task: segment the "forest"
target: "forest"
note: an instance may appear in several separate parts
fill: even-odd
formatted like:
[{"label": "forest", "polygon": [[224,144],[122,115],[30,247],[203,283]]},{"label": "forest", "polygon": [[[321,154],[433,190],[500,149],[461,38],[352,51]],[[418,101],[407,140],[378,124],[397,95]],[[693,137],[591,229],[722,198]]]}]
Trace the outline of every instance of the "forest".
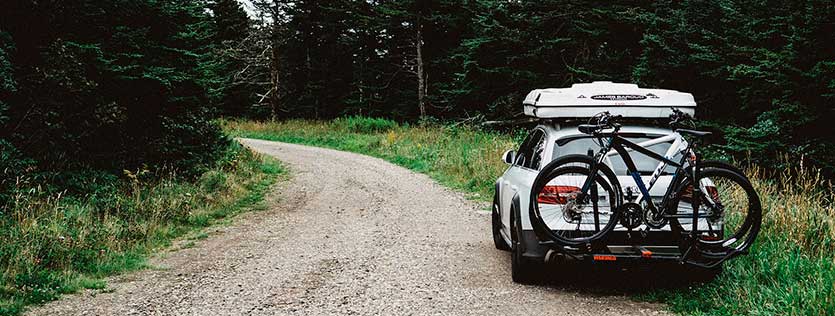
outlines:
[{"label": "forest", "polygon": [[[830,180],[835,174],[835,7],[830,0],[777,1],[761,0],[613,1],[569,0],[516,1],[482,0],[38,0],[6,0],[0,8],[0,222],[4,238],[14,235],[31,208],[21,200],[51,201],[56,194],[84,204],[104,195],[133,196],[140,184],[169,181],[196,185],[189,190],[214,190],[206,176],[236,170],[241,182],[266,169],[242,152],[220,127],[222,120],[239,119],[278,122],[294,119],[328,120],[356,116],[390,119],[404,124],[465,124],[479,129],[484,121],[508,121],[521,118],[521,99],[532,89],[595,81],[631,82],[643,86],[692,92],[699,104],[697,115],[701,127],[717,132],[709,148],[710,155],[766,167],[765,175],[812,167]],[[41,267],[30,271],[5,269],[0,298],[14,297],[9,310],[41,299],[37,291],[15,292],[30,280],[52,280],[53,274],[39,274],[69,263],[46,260],[64,247],[50,242],[31,255],[38,263],[15,261],[24,251],[14,245],[0,245],[0,266]],[[136,217],[118,210],[129,201],[99,201],[91,218],[120,217],[128,227]],[[86,253],[74,262],[101,262],[92,246],[79,245]],[[157,233],[129,231],[124,234],[138,240]],[[180,213],[183,223],[204,222]]]},{"label": "forest", "polygon": [[332,118],[352,114],[387,117],[407,121],[422,117],[446,120],[505,120],[520,116],[520,101],[532,88],[569,86],[573,83],[600,80],[637,83],[642,86],[674,89],[693,93],[699,105],[698,115],[704,125],[720,133],[713,146],[717,155],[784,167],[785,156],[804,157],[833,175],[833,127],[835,76],[835,8],[830,1],[503,1],[410,0],[406,1],[251,1],[270,25],[255,30],[271,35],[273,84],[278,90],[271,100],[252,97],[253,108],[228,112],[256,116]]},{"label": "forest", "polygon": [[349,115],[385,117],[401,121],[518,119],[522,96],[532,88],[568,86],[572,83],[605,80],[687,91],[696,97],[702,124],[719,132],[714,149],[721,155],[783,166],[788,157],[802,157],[832,174],[835,161],[835,106],[835,7],[827,0],[793,1],[499,1],[437,0],[371,1],[256,0],[239,3],[233,0],[144,1],[14,1],[6,3],[0,15],[0,161],[5,187],[22,173],[37,174],[59,182],[64,178],[47,174],[100,170],[116,173],[144,166],[177,168],[189,176],[215,161],[227,142],[212,119],[218,117],[243,117],[261,119],[311,118],[326,119]]}]

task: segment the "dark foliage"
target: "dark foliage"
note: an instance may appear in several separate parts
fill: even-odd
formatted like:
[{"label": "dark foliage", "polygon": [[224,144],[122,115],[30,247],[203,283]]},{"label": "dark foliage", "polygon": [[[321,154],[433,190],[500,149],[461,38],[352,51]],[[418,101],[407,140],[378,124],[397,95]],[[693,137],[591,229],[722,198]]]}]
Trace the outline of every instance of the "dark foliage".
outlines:
[{"label": "dark foliage", "polygon": [[[676,89],[693,93],[700,104],[699,115],[705,125],[717,129],[724,140],[714,147],[715,154],[740,157],[747,156],[760,163],[776,163],[782,155],[803,156],[832,173],[835,169],[835,109],[832,105],[835,87],[835,8],[830,1],[816,0],[782,2],[743,0],[703,1],[477,1],[455,0],[365,1],[336,0],[328,1],[280,1],[286,10],[278,10],[286,44],[282,48],[282,71],[287,77],[283,113],[287,116],[327,118],[344,115],[359,114],[406,119],[417,119],[419,102],[417,64],[424,64],[430,115],[441,118],[466,118],[477,116],[500,119],[520,115],[519,101],[532,88],[568,86],[573,83],[600,80],[638,83],[644,86]],[[418,42],[422,50],[422,58],[417,58]]]},{"label": "dark foliage", "polygon": [[700,114],[714,126],[724,131],[726,143],[719,148],[727,153],[738,155],[751,153],[750,158],[759,163],[779,163],[782,155],[803,156],[827,170],[830,176],[835,172],[835,99],[835,41],[835,8],[830,1],[725,1],[664,1],[654,3],[640,21],[649,27],[640,43],[643,50],[639,63],[633,67],[634,81],[692,92],[700,103]]},{"label": "dark foliage", "polygon": [[258,85],[249,79],[251,71],[257,70],[246,67],[248,62],[256,52],[247,50],[247,45],[253,36],[252,22],[237,0],[216,0],[208,5],[212,15],[211,39],[212,45],[211,54],[207,56],[205,68],[212,102],[223,116],[248,116],[251,105],[257,102],[256,93],[259,89]]},{"label": "dark foliage", "polygon": [[229,143],[218,127],[212,121],[210,99],[206,87],[205,65],[210,47],[211,21],[202,1],[14,1],[6,1],[0,13],[0,118],[0,154],[5,182],[27,170],[29,174],[70,173],[79,170],[102,170],[120,174],[123,169],[134,170],[142,166],[175,168],[185,176],[194,175],[212,164]]},{"label": "dark foliage", "polygon": [[733,0],[713,1],[483,1],[449,0],[368,1],[252,0],[268,19],[252,23],[236,0],[151,1],[14,1],[5,4],[0,16],[0,146],[2,157],[20,157],[24,165],[3,161],[4,178],[12,179],[23,170],[134,169],[143,166],[172,165],[191,175],[214,160],[226,141],[209,119],[216,115],[273,118],[305,117],[328,118],[357,114],[407,120],[418,119],[422,107],[430,117],[453,119],[479,117],[498,119],[519,116],[519,99],[532,88],[566,86],[580,81],[607,80],[693,92],[700,104],[699,114],[705,125],[721,132],[715,154],[749,158],[762,163],[776,163],[782,155],[803,156],[832,173],[835,168],[835,111],[832,105],[835,88],[835,9],[828,1],[774,2]]}]

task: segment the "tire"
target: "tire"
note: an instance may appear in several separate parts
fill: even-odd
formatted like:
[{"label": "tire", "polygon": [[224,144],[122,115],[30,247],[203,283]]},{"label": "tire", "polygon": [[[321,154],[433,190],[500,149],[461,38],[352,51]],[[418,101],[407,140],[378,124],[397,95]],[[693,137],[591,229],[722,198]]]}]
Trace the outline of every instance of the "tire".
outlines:
[{"label": "tire", "polygon": [[512,243],[511,248],[511,275],[513,282],[521,284],[531,284],[535,282],[537,264],[530,259],[523,256],[523,251],[521,245],[523,242],[519,233],[521,230],[514,215],[515,213],[511,209],[511,239]]},{"label": "tire", "polygon": [[747,178],[742,170],[735,166],[723,161],[713,160],[705,160],[698,163],[698,164],[701,169],[715,168],[718,169],[726,169],[737,173],[742,176]]},{"label": "tire", "polygon": [[[579,229],[573,232],[566,230],[554,229],[562,227],[549,227],[548,222],[555,222],[554,215],[560,212],[566,214],[567,204],[562,203],[562,211],[551,209],[549,214],[543,214],[542,209],[538,200],[539,194],[549,182],[562,176],[572,178],[568,175],[584,175],[591,178],[589,166],[595,163],[591,157],[580,155],[569,155],[549,163],[539,174],[533,184],[530,197],[530,212],[531,222],[538,234],[562,246],[581,246],[603,238],[617,225],[620,214],[619,208],[622,204],[620,185],[616,177],[609,167],[603,164],[598,164],[598,171],[594,177],[595,186],[603,189],[608,197],[608,206],[610,214],[607,223],[597,231],[589,235],[584,235],[587,230],[580,231]],[[578,229],[582,223],[588,224],[580,211],[578,223]],[[566,226],[574,224],[568,218],[564,219]],[[599,218],[600,211],[599,207],[592,212]],[[599,227],[599,221],[595,219],[595,227]],[[590,200],[598,200],[594,198]]]},{"label": "tire", "polygon": [[[707,232],[700,233],[696,239],[700,250],[704,256],[713,258],[722,257],[735,252],[744,252],[752,245],[760,229],[762,217],[760,200],[753,187],[744,175],[740,173],[738,169],[725,168],[720,165],[712,165],[708,167],[702,167],[699,171],[700,180],[695,183],[703,183],[709,180],[713,187],[713,192],[699,193],[700,199],[692,199],[693,189],[691,183],[695,182],[689,177],[680,182],[667,211],[670,214],[678,214],[680,207],[685,206],[690,208],[690,215],[695,208],[701,210],[702,205],[719,204],[719,208],[707,208],[711,211],[721,210],[722,231],[713,232],[711,227]],[[681,224],[687,219],[671,218],[670,225],[674,233],[678,233],[684,236],[690,234],[690,229],[686,228],[687,223]],[[725,209],[725,205],[731,205],[730,212],[745,210],[741,218],[732,219],[740,215],[725,216],[730,213]],[[739,225],[726,225],[727,221]],[[734,192],[726,195],[720,191]],[[733,227],[727,230],[727,226],[739,226]],[[722,186],[729,189],[716,188]],[[707,196],[713,193],[715,197]],[[709,224],[708,219],[704,221]],[[733,206],[739,204],[737,208]]]},{"label": "tire", "polygon": [[499,250],[507,251],[511,250],[510,246],[505,241],[501,234],[501,229],[502,225],[499,211],[499,207],[498,192],[495,192],[492,207],[491,218],[492,234],[495,247]]}]

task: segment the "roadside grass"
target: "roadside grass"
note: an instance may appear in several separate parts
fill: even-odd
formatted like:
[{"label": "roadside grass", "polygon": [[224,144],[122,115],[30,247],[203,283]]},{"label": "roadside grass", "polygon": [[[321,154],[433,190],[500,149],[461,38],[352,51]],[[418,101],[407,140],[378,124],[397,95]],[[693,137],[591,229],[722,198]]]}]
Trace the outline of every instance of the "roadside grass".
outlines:
[{"label": "roadside grass", "polygon": [[[673,289],[654,289],[634,295],[640,300],[664,302],[675,312],[686,315],[835,315],[835,201],[831,183],[821,178],[819,173],[801,166],[775,174],[756,166],[748,166],[746,170],[762,200],[764,214],[762,231],[749,255],[739,257],[725,264],[725,270],[715,281],[705,284],[689,284]],[[326,147],[376,156],[419,172],[425,173],[444,184],[471,194],[472,198],[487,202],[492,198],[493,182],[507,167],[500,159],[502,153],[517,146],[510,135],[485,131],[466,126],[418,125],[379,123],[381,119],[351,117],[327,121],[292,120],[277,122],[227,121],[222,123],[230,135]]]},{"label": "roadside grass", "polygon": [[56,299],[62,294],[75,292],[84,289],[105,289],[103,278],[117,273],[146,267],[146,259],[150,254],[170,246],[174,238],[192,235],[191,239],[202,239],[206,236],[202,229],[238,213],[263,207],[262,201],[269,188],[285,170],[276,160],[258,155],[235,144],[218,166],[206,172],[196,182],[184,181],[169,172],[162,176],[150,176],[147,171],[124,172],[128,180],[103,181],[94,192],[83,196],[65,196],[48,192],[37,186],[18,192],[10,203],[0,206],[0,273],[0,315],[15,315],[21,313],[27,305],[37,304]]},{"label": "roadside grass", "polygon": [[504,151],[515,146],[512,138],[499,133],[482,131],[465,126],[419,125],[401,125],[386,119],[355,117],[349,117],[326,121],[315,121],[295,120],[276,122],[230,121],[221,122],[231,136],[270,140],[324,147],[360,153],[381,158],[415,171],[427,174],[444,185],[470,193],[471,197],[483,201],[491,200],[494,182],[507,166],[501,162],[501,156]]},{"label": "roadside grass", "polygon": [[656,291],[640,296],[644,299],[669,303],[672,309],[678,313],[690,315],[835,315],[835,196],[832,189],[832,183],[823,179],[818,171],[806,169],[801,166],[768,176],[762,167],[748,166],[746,171],[760,197],[763,207],[763,226],[756,243],[748,255],[736,258],[724,265],[725,271],[713,282],[703,285],[675,291]]}]

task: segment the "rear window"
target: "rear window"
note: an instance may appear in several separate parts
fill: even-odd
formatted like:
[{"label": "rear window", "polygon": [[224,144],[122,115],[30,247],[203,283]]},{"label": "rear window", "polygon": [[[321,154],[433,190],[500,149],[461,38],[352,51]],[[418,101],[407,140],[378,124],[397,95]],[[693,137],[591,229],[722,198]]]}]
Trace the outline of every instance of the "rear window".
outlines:
[{"label": "rear window", "polygon": [[[580,137],[570,137],[557,140],[553,156],[554,159],[571,154],[587,154],[590,150],[595,154],[601,149],[596,138],[582,136]],[[641,174],[650,174],[657,168],[659,161],[633,150],[629,154]],[[616,154],[616,155],[609,156],[611,161],[611,167],[617,175],[628,175],[626,166],[621,156]],[[666,142],[647,147],[647,148],[656,153],[663,156],[672,144],[672,142]],[[622,136],[635,144],[639,143],[663,136],[664,135],[644,135],[640,136]],[[675,167],[667,166],[664,171],[665,174],[669,174],[675,171]],[[680,154],[678,154],[671,160],[676,161],[680,161]]]}]

